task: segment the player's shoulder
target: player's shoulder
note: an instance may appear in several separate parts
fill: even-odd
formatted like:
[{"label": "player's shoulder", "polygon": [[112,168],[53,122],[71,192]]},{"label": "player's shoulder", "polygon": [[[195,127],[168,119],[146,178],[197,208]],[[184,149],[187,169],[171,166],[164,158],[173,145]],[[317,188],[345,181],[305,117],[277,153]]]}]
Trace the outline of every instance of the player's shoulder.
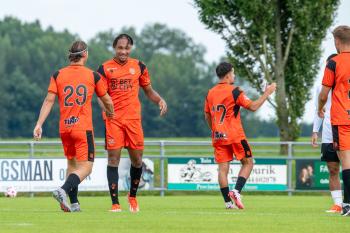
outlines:
[{"label": "player's shoulder", "polygon": [[239,96],[243,93],[243,91],[240,87],[236,86],[232,86],[232,95],[235,101],[237,100]]},{"label": "player's shoulder", "polygon": [[130,60],[130,64],[132,64],[132,66],[137,66],[141,68],[139,69],[143,69],[147,67],[146,66],[145,63],[137,59],[129,58]]}]

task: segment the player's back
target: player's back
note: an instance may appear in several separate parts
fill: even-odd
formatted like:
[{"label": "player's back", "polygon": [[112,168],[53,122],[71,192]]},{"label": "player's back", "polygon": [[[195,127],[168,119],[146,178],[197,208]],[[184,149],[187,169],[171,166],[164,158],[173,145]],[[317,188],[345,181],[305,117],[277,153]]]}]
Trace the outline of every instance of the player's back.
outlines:
[{"label": "player's back", "polygon": [[241,124],[240,113],[240,106],[248,108],[252,102],[244,93],[239,87],[233,86],[227,83],[220,83],[208,92],[206,106],[206,113],[211,114],[212,119],[213,139],[213,146],[218,145],[225,145],[240,141],[245,138],[244,132]]},{"label": "player's back", "polygon": [[[75,65],[73,64],[54,73],[50,83],[49,91],[57,94],[59,99],[61,120],[60,118],[60,133],[65,133],[78,130],[93,130],[91,101],[96,85],[102,78],[95,72],[81,65]],[[96,88],[97,95],[104,95],[107,91],[100,87],[98,91]]]},{"label": "player's back", "polygon": [[334,75],[334,82],[323,83],[323,85],[333,88],[332,95],[331,118],[332,125],[350,125],[350,52],[341,52],[340,54],[334,57],[327,62],[327,66],[328,70],[327,71],[332,75]]}]

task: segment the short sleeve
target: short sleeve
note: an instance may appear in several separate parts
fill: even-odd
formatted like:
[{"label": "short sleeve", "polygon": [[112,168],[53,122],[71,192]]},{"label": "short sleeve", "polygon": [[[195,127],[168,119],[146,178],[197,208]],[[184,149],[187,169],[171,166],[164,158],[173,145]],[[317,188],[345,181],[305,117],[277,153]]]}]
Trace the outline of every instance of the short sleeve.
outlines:
[{"label": "short sleeve", "polygon": [[234,100],[237,105],[241,106],[246,109],[251,105],[253,101],[249,99],[243,91],[238,87],[236,87],[232,92],[232,93]]},{"label": "short sleeve", "polygon": [[145,87],[151,84],[151,83],[147,67],[145,65],[143,62],[139,61],[139,64],[138,64],[140,68],[141,72],[140,79],[139,77],[139,82],[141,87]]},{"label": "short sleeve", "polygon": [[57,72],[55,72],[51,78],[50,84],[48,90],[49,93],[52,93],[57,95],[58,91],[57,84],[57,79],[59,72],[58,70]]},{"label": "short sleeve", "polygon": [[99,73],[95,72],[93,72],[95,85],[95,91],[98,97],[100,97],[104,96],[107,92],[105,83],[101,77]]},{"label": "short sleeve", "polygon": [[335,82],[335,78],[336,62],[334,60],[330,59],[327,63],[324,74],[322,82],[322,85],[326,87],[331,88],[333,87]]},{"label": "short sleeve", "polygon": [[208,114],[211,114],[210,109],[209,102],[208,101],[208,97],[209,93],[208,93],[206,98],[204,112]]}]

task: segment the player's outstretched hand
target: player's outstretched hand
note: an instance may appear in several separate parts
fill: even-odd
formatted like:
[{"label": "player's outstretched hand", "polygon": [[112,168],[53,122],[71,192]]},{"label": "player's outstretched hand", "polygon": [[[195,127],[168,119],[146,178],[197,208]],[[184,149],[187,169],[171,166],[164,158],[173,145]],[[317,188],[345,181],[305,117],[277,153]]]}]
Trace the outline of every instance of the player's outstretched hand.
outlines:
[{"label": "player's outstretched hand", "polygon": [[272,83],[269,87],[268,84],[269,83],[266,83],[265,92],[266,94],[267,92],[270,96],[276,89],[276,85],[277,87],[276,83]]},{"label": "player's outstretched hand", "polygon": [[321,118],[325,118],[325,116],[326,108],[324,107],[320,110],[318,110],[318,116]]},{"label": "player's outstretched hand", "polygon": [[36,125],[36,126],[33,132],[34,137],[36,141],[39,141],[41,139],[42,131],[42,127],[40,125]]},{"label": "player's outstretched hand", "polygon": [[167,105],[165,101],[163,100],[165,99],[161,99],[159,102],[159,109],[161,109],[161,111],[160,115],[164,115],[166,113],[167,109]]},{"label": "player's outstretched hand", "polygon": [[314,148],[320,147],[317,145],[317,141],[318,135],[317,137],[317,132],[313,132],[312,138],[311,139],[311,143]]},{"label": "player's outstretched hand", "polygon": [[105,114],[107,118],[112,119],[115,117],[115,113],[112,113],[107,110],[105,110]]}]

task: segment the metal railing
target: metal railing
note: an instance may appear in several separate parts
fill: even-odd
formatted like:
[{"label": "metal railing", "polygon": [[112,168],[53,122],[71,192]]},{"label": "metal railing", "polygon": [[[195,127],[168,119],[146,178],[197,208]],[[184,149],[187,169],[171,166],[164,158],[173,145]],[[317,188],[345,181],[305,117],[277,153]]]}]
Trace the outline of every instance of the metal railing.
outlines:
[{"label": "metal railing", "polygon": [[[158,141],[145,141],[145,146],[159,146],[159,155],[143,155],[144,158],[160,159],[160,187],[155,187],[154,190],[159,191],[161,196],[164,196],[164,192],[168,189],[164,187],[165,179],[165,175],[164,160],[171,158],[205,157],[210,158],[214,158],[214,156],[204,156],[192,155],[188,156],[170,155],[165,155],[166,152],[193,152],[198,153],[198,151],[203,152],[212,152],[215,150],[191,150],[185,149],[181,150],[177,149],[165,149],[166,146],[210,146],[212,145],[211,141],[172,141],[160,140]],[[288,196],[292,196],[292,191],[306,191],[304,190],[296,190],[292,188],[292,160],[320,160],[319,157],[292,157],[293,146],[306,146],[311,147],[310,142],[250,142],[250,146],[276,146],[287,145],[288,151],[288,156],[269,157],[265,156],[262,157],[254,156],[254,158],[274,159],[283,159],[287,160],[287,188]],[[0,141],[0,146],[29,146],[29,150],[30,158],[34,158],[35,151],[45,152],[43,151],[52,152],[62,152],[62,149],[47,149],[35,150],[35,146],[62,146],[62,141],[39,141],[41,142],[33,141],[24,142],[18,141],[13,142],[11,141]],[[28,152],[28,149],[4,149],[0,148],[0,152]],[[274,152],[278,153],[279,149],[270,150],[272,149],[253,150],[253,153],[258,152]],[[296,150],[293,152],[320,152],[320,150]],[[106,142],[102,141],[95,141],[95,146],[104,146]],[[155,149],[146,149],[145,152],[155,152]],[[106,151],[102,149],[96,149],[96,151],[104,152],[106,155]],[[31,191],[30,196],[32,197],[35,195]],[[323,190],[311,190],[314,191],[325,191]],[[317,144],[321,146],[321,143]]]}]

